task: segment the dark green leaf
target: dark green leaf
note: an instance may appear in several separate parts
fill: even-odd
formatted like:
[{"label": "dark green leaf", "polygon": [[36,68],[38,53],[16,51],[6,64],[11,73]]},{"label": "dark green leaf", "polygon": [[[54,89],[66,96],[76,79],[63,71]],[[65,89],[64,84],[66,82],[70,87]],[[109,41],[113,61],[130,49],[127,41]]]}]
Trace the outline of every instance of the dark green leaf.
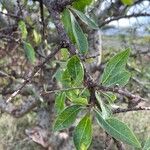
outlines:
[{"label": "dark green leaf", "polygon": [[91,117],[90,115],[86,115],[79,123],[75,129],[73,137],[74,143],[77,150],[81,150],[84,146],[84,149],[86,149],[90,146],[92,139],[92,124]]},{"label": "dark green leaf", "polygon": [[84,11],[85,7],[91,4],[92,0],[75,0],[75,2],[73,2],[73,7],[81,11]]},{"label": "dark green leaf", "polygon": [[[116,80],[116,78],[114,78],[118,73],[123,72],[125,70],[125,66],[127,62],[130,52],[130,49],[128,49],[124,51],[119,53],[115,56],[111,58],[109,62],[107,64],[104,70],[104,72],[102,76],[102,84],[104,85],[108,85],[109,87],[109,84],[108,84],[111,80],[111,82],[114,81],[113,78]],[[125,76],[124,80],[124,82],[126,78],[127,81],[128,76],[129,78],[129,73],[128,75],[125,74],[126,77]],[[119,76],[119,77],[123,78],[120,75],[120,73]],[[120,82],[121,84],[123,83],[121,82]],[[123,80],[119,80],[122,81],[123,81]]]},{"label": "dark green leaf", "polygon": [[25,22],[23,21],[19,21],[18,26],[19,24],[19,28],[21,31],[23,41],[24,40],[27,38],[27,34],[28,34]]},{"label": "dark green leaf", "polygon": [[62,14],[62,19],[64,26],[65,30],[67,33],[72,42],[75,43],[75,38],[73,32],[71,20],[70,13],[68,9],[65,9]]},{"label": "dark green leaf", "polygon": [[127,84],[130,78],[130,73],[127,71],[121,71],[123,72],[119,72],[115,74],[113,75],[115,76],[110,76],[110,79],[109,77],[107,81],[106,79],[106,83],[105,81],[103,85],[108,86],[112,86],[116,85],[123,86]]},{"label": "dark green leaf", "polygon": [[84,76],[84,70],[79,58],[75,55],[71,57],[67,64],[67,69],[69,74],[71,78],[71,80],[74,86],[77,86],[81,84],[83,80]]},{"label": "dark green leaf", "polygon": [[125,5],[132,5],[134,2],[134,0],[121,0],[121,2]]},{"label": "dark green leaf", "polygon": [[150,138],[148,138],[147,141],[146,141],[144,146],[142,150],[150,150]]},{"label": "dark green leaf", "polygon": [[86,37],[77,21],[72,13],[70,12],[72,27],[72,28],[75,39],[76,42],[80,53],[84,54],[87,53],[88,49],[88,42]]},{"label": "dark green leaf", "polygon": [[98,29],[99,27],[98,26],[94,21],[93,19],[92,21],[92,19],[88,17],[80,11],[77,10],[72,8],[72,9],[81,20],[90,27],[94,29]]},{"label": "dark green leaf", "polygon": [[29,61],[33,64],[35,61],[35,52],[31,44],[30,43],[24,42],[23,45],[24,43],[24,48],[25,54],[28,60]]},{"label": "dark green leaf", "polygon": [[56,96],[55,101],[55,108],[57,113],[60,113],[65,107],[65,102],[66,96],[65,92],[61,92],[63,93],[60,93]]},{"label": "dark green leaf", "polygon": [[100,113],[96,110],[95,109],[96,114],[96,118],[98,122],[99,125],[109,134],[113,137],[117,139],[118,140],[120,140],[128,144],[138,148],[141,148],[141,145],[134,134],[129,128],[127,125],[120,121],[114,118],[111,118],[104,120]]},{"label": "dark green leaf", "polygon": [[71,106],[70,106],[63,110],[58,116],[55,121],[54,126],[54,131],[56,131],[64,129],[71,126],[75,120],[77,116],[77,115],[82,108],[80,105],[73,105]]}]

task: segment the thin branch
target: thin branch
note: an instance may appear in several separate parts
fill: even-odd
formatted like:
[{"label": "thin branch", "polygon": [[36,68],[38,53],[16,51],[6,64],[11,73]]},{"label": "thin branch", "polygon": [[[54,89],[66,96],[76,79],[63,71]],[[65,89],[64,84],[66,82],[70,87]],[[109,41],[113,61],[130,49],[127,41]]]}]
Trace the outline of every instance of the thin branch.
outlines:
[{"label": "thin branch", "polygon": [[106,20],[99,25],[100,28],[107,24],[108,24],[113,21],[120,20],[118,19],[126,18],[139,17],[147,17],[145,16],[150,17],[150,14],[148,13],[140,13],[138,14],[124,15],[111,18],[108,20]]},{"label": "thin branch", "polygon": [[114,115],[116,113],[121,113],[133,111],[139,111],[143,110],[146,111],[150,111],[150,107],[141,107],[143,106],[139,107],[129,108],[126,109],[118,108],[114,110],[113,111]]},{"label": "thin branch", "polygon": [[59,51],[61,47],[60,46],[56,48],[55,48],[53,52],[47,56],[48,57],[44,60],[46,61],[43,61],[40,65],[36,66],[31,74],[22,84],[20,88],[17,89],[19,90],[17,90],[12,94],[11,95],[7,100],[6,102],[8,103],[9,102],[15,97],[16,97],[16,95],[20,93],[22,89],[26,86],[26,84],[30,82],[35,75],[45,64],[46,63],[55,56],[55,54]]}]

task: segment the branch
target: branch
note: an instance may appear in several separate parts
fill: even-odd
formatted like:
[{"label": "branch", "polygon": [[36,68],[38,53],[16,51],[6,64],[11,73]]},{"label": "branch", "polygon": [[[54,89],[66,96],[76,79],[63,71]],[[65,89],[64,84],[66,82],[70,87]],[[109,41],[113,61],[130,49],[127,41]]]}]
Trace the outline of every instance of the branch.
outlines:
[{"label": "branch", "polygon": [[26,84],[30,82],[35,75],[45,64],[46,63],[55,56],[55,54],[59,51],[61,47],[60,46],[56,48],[55,48],[53,52],[47,56],[48,57],[44,60],[46,61],[43,61],[40,65],[36,66],[30,76],[22,83],[21,87],[12,94],[11,95],[7,100],[6,102],[8,103],[9,102],[15,97],[16,97],[16,95],[20,93],[22,89],[26,86]]},{"label": "branch", "polygon": [[124,109],[120,108],[115,109],[111,112],[115,113],[113,114],[117,113],[121,113],[133,111],[142,111],[140,110],[150,111],[150,107],[144,107],[140,106],[142,107],[137,107]]},{"label": "branch", "polygon": [[145,16],[150,17],[150,14],[148,13],[140,13],[138,14],[124,15],[111,18],[108,20],[106,20],[99,25],[100,28],[107,24],[108,24],[113,21],[120,20],[118,19],[126,18],[139,17],[147,17]]},{"label": "branch", "polygon": [[117,93],[121,95],[126,96],[128,99],[129,97],[129,100],[135,104],[139,103],[141,101],[145,101],[147,100],[137,95],[135,95],[126,90],[124,90],[118,87],[105,87],[101,85],[95,85],[97,90],[108,92],[108,91],[111,92]]}]

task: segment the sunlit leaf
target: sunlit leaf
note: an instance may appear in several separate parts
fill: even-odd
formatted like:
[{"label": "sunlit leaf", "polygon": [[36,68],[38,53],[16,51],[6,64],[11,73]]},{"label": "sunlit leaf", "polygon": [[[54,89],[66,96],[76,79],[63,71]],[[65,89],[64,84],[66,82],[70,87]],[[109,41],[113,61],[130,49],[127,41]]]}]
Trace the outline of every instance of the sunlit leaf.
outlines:
[{"label": "sunlit leaf", "polygon": [[77,116],[77,115],[82,108],[80,105],[74,105],[70,106],[63,110],[58,116],[55,121],[53,129],[55,130],[53,131],[56,131],[64,129],[71,126],[74,122]]},{"label": "sunlit leaf", "polygon": [[40,44],[41,40],[41,36],[34,28],[33,33],[34,40],[36,44]]},{"label": "sunlit leaf", "polygon": [[85,115],[85,116],[79,123],[75,129],[73,137],[74,143],[77,150],[85,150],[90,146],[92,139],[92,125],[91,116],[89,115]]},{"label": "sunlit leaf", "polygon": [[103,119],[103,118],[101,114],[98,110],[95,110],[96,116],[97,121],[100,126],[109,134],[113,137],[117,139],[118,140],[120,140],[128,144],[138,148],[141,148],[141,145],[138,140],[134,134],[127,125],[117,119],[113,118],[105,119],[107,120]]}]

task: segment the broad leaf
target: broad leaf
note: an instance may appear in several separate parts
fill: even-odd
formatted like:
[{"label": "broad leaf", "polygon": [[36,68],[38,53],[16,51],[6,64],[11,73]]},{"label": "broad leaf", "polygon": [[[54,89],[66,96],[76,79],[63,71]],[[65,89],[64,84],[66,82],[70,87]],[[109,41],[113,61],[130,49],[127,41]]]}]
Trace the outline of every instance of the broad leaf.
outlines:
[{"label": "broad leaf", "polygon": [[91,117],[90,115],[86,115],[79,123],[75,129],[73,137],[74,143],[77,150],[86,149],[90,146],[92,139],[92,124]]},{"label": "broad leaf", "polygon": [[120,140],[128,144],[138,148],[141,148],[141,145],[134,134],[133,133],[129,128],[127,125],[120,121],[114,118],[111,118],[104,120],[100,113],[96,110],[95,109],[96,114],[96,118],[99,125],[109,134],[113,137],[117,139],[118,140]]},{"label": "broad leaf", "polygon": [[65,107],[65,102],[66,96],[65,92],[61,92],[63,93],[60,93],[56,96],[55,101],[55,108],[58,115]]},{"label": "broad leaf", "polygon": [[87,53],[88,49],[88,42],[86,37],[77,21],[72,13],[70,12],[72,27],[73,33],[75,38],[76,44],[77,42],[77,46],[78,48],[80,53],[83,54]]},{"label": "broad leaf", "polygon": [[80,105],[73,105],[71,106],[70,106],[63,110],[58,116],[55,121],[54,125],[53,129],[54,127],[54,131],[56,131],[64,129],[71,126],[74,122],[77,116],[77,115],[82,108]]},{"label": "broad leaf", "polygon": [[121,2],[125,5],[132,5],[134,2],[134,0],[121,0]]},{"label": "broad leaf", "polygon": [[23,21],[19,21],[18,26],[19,24],[19,28],[21,31],[23,41],[24,40],[27,38],[27,34],[28,34],[25,22]]},{"label": "broad leaf", "polygon": [[148,138],[147,141],[146,141],[144,146],[142,150],[150,150],[150,138]]},{"label": "broad leaf", "polygon": [[111,76],[107,79],[109,80],[105,80],[107,81],[103,83],[103,85],[108,86],[112,86],[116,85],[123,86],[127,84],[130,78],[130,73],[127,71],[122,71],[117,73],[113,76]]},{"label": "broad leaf", "polygon": [[70,15],[70,13],[68,9],[64,9],[63,13],[62,14],[62,21],[64,25],[65,30],[67,33],[72,42],[75,43],[75,38],[73,32],[71,20]]},{"label": "broad leaf", "polygon": [[[130,52],[130,49],[128,49],[124,51],[119,53],[115,56],[111,58],[109,62],[107,64],[104,70],[104,73],[102,75],[102,85],[106,85],[110,86],[109,85],[108,83],[113,81],[113,77],[115,80],[117,78],[114,78],[114,75],[115,76],[120,72],[124,71],[125,70],[125,66],[127,62]],[[127,77],[130,75],[127,75],[124,80],[128,78]],[[118,76],[122,78],[120,75]]]},{"label": "broad leaf", "polygon": [[71,8],[71,11],[72,9],[74,13],[75,12],[78,17],[86,24],[93,29],[98,29],[99,28],[98,25],[93,21],[95,20],[93,20],[85,15],[85,14],[80,11],[79,11],[75,9]]},{"label": "broad leaf", "polygon": [[24,46],[24,48],[25,54],[29,62],[31,62],[33,64],[35,61],[35,52],[31,44],[26,42],[23,42]]},{"label": "broad leaf", "polygon": [[67,69],[69,74],[71,78],[71,81],[74,86],[80,85],[82,83],[84,76],[84,70],[79,58],[75,55],[71,57],[67,64]]},{"label": "broad leaf", "polygon": [[92,0],[75,0],[73,3],[73,7],[81,11],[84,11],[85,7],[91,4]]}]

